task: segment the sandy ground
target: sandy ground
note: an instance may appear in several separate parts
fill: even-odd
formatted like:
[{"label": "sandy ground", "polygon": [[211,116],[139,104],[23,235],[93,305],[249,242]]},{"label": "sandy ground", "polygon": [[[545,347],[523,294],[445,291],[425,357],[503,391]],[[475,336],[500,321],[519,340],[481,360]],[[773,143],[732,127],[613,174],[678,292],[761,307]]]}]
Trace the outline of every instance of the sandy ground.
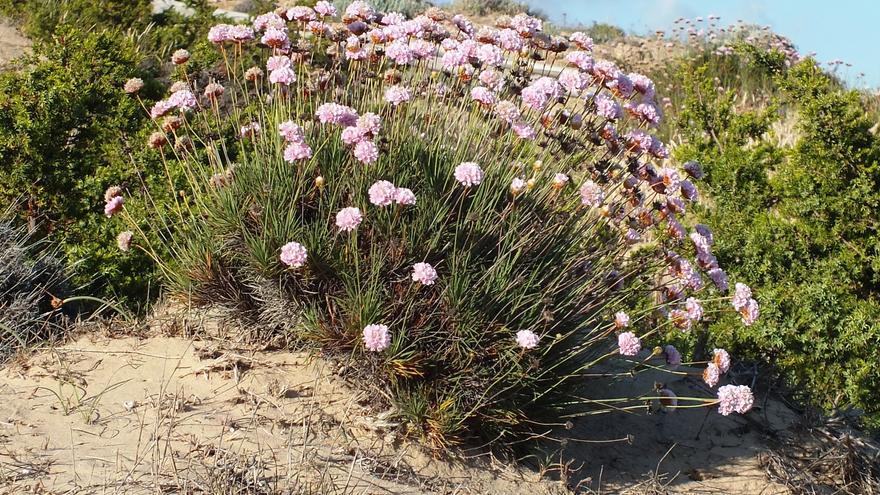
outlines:
[{"label": "sandy ground", "polygon": [[12,59],[24,53],[30,47],[31,43],[14,27],[10,23],[4,19],[0,18],[0,68]]},{"label": "sandy ground", "polygon": [[[251,352],[219,347],[214,343],[174,337],[112,338],[91,335],[11,362],[0,370],[0,493],[226,493],[230,486],[248,486],[252,493],[272,493],[272,489],[288,489],[291,493],[414,494],[545,494],[582,493],[649,493],[648,488],[666,485],[662,493],[782,494],[786,490],[765,480],[758,456],[767,448],[766,426],[783,433],[798,417],[776,401],[767,401],[747,417],[723,417],[701,409],[651,416],[640,414],[607,416],[576,422],[569,444],[544,464],[552,473],[543,477],[535,466],[514,467],[487,456],[466,460],[459,456],[438,458],[417,445],[384,413],[367,409],[368,397],[343,383],[330,363],[295,352]],[[656,377],[646,374],[603,388],[610,395],[651,387]],[[698,378],[682,375],[667,384],[680,395],[703,393]],[[565,466],[561,482],[559,466]]]}]

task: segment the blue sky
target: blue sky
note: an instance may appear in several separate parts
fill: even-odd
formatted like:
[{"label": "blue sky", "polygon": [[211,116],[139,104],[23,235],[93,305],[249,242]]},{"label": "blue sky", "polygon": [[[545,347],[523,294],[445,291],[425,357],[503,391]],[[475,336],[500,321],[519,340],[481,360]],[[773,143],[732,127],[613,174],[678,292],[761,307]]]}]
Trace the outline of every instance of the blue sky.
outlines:
[{"label": "blue sky", "polygon": [[[552,21],[560,22],[564,19],[569,23],[607,22],[636,33],[652,32],[658,29],[670,30],[674,20],[680,17],[692,18],[713,14],[721,16],[721,25],[731,24],[740,19],[748,23],[771,26],[774,31],[790,38],[802,54],[815,52],[817,60],[823,62],[840,59],[853,65],[849,68],[841,66],[838,73],[851,84],[862,87],[880,88],[880,0],[837,0],[833,1],[797,0],[527,0],[527,3],[547,14]],[[860,71],[865,74],[864,78],[857,78]]]}]

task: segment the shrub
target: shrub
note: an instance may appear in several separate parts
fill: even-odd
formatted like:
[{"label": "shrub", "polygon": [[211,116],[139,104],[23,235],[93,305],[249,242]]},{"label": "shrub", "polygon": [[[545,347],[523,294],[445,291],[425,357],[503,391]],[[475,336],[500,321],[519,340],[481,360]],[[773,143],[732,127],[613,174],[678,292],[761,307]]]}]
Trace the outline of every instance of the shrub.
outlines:
[{"label": "shrub", "polygon": [[67,271],[63,261],[58,256],[54,249],[48,248],[45,242],[32,240],[23,229],[15,227],[10,219],[1,219],[0,224],[0,360],[14,351],[50,337],[59,333],[61,317],[57,302],[67,294]]},{"label": "shrub", "polygon": [[[257,18],[255,26],[278,26],[254,35],[248,26],[216,26],[209,34],[225,60],[215,81],[195,87],[181,79],[170,96],[150,108],[157,130],[151,141],[165,164],[185,170],[185,190],[168,209],[150,209],[152,189],[126,188],[108,195],[106,209],[114,226],[138,233],[134,245],[151,254],[172,294],[196,304],[225,306],[254,329],[291,336],[348,362],[351,376],[440,447],[476,433],[500,443],[561,425],[575,416],[644,407],[644,400],[661,398],[673,407],[672,391],[639,391],[634,398],[592,400],[582,388],[595,366],[619,352],[636,363],[676,361],[673,349],[645,347],[700,320],[704,311],[722,310],[725,294],[702,302],[689,294],[712,294],[689,256],[695,253],[678,221],[694,188],[671,164],[659,170],[646,162],[666,158],[665,146],[643,130],[654,120],[651,81],[575,51],[567,55],[574,65],[556,79],[532,73],[517,47],[503,48],[469,39],[470,24],[458,18],[459,30],[438,13],[365,33],[371,10],[361,2],[349,9],[348,27],[362,36],[322,24],[288,23],[271,13]],[[718,399],[680,399],[742,412],[750,408],[750,391],[724,387]],[[537,19],[519,16],[514,40],[545,58]],[[751,323],[758,308],[743,285],[732,301]],[[720,358],[708,367],[710,385],[730,364]],[[707,258],[703,264],[726,292],[721,270]],[[708,239],[695,251],[710,259]],[[253,36],[276,49],[245,42]],[[316,35],[306,42],[304,29]]]},{"label": "shrub", "polygon": [[[53,2],[35,0],[15,4],[30,34],[36,38],[33,55],[19,60],[16,70],[0,74],[0,158],[5,164],[0,173],[0,195],[8,201],[23,198],[16,215],[41,228],[41,235],[51,232],[62,253],[76,268],[72,283],[99,297],[117,297],[129,303],[142,302],[152,283],[152,266],[145,255],[121,255],[114,242],[115,232],[93,215],[101,208],[101,195],[95,192],[117,182],[136,186],[165,176],[162,162],[142,149],[152,129],[137,101],[119,94],[119,86],[132,76],[140,76],[148,82],[143,95],[148,101],[157,88],[151,77],[160,75],[164,67],[158,63],[166,58],[171,48],[204,35],[204,13],[185,21],[173,14],[151,16],[149,2],[84,2],[76,0]],[[202,58],[202,51],[194,47],[193,64],[211,63],[215,54]],[[134,37],[104,26],[125,26],[131,30],[146,30]]]},{"label": "shrub", "polygon": [[[760,323],[743,331],[727,318],[710,325],[714,342],[775,366],[802,398],[829,410],[855,407],[865,412],[867,423],[878,425],[880,373],[877,368],[880,337],[878,290],[878,268],[876,223],[880,175],[877,170],[880,148],[856,93],[847,91],[807,59],[789,69],[768,61],[779,56],[763,54],[754,67],[770,76],[778,103],[764,110],[736,111],[733,106],[735,89],[719,92],[705,67],[692,72],[683,79],[688,91],[678,123],[689,143],[677,150],[677,157],[697,159],[706,164],[708,189],[714,207],[699,212],[699,216],[718,231],[717,257],[736,274],[747,275],[757,284],[765,310]],[[768,133],[781,108],[797,117],[796,137],[791,148],[780,148]]]}]

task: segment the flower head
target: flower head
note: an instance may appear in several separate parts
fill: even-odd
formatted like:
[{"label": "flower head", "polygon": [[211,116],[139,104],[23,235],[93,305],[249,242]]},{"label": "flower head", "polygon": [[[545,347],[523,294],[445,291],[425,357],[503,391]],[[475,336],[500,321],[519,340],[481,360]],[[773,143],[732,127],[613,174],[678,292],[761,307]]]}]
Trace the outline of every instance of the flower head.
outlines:
[{"label": "flower head", "polygon": [[668,344],[663,347],[663,353],[665,357],[667,365],[673,367],[677,367],[681,365],[682,361],[682,357],[679,351],[672,345]]},{"label": "flower head", "polygon": [[280,261],[291,268],[299,268],[306,262],[307,256],[307,249],[298,242],[290,242],[281,247]]},{"label": "flower head", "polygon": [[121,196],[115,196],[105,202],[104,212],[105,216],[109,218],[123,210],[124,198]]},{"label": "flower head", "polygon": [[407,206],[411,206],[416,204],[416,197],[412,190],[405,188],[397,188],[395,194],[394,200],[396,204]]},{"label": "flower head", "polygon": [[615,322],[615,327],[620,328],[624,328],[630,326],[630,318],[627,313],[622,311],[618,311],[615,315],[614,324]]},{"label": "flower head", "polygon": [[365,345],[368,350],[374,352],[380,352],[388,348],[391,343],[391,336],[387,326],[380,324],[372,324],[366,326],[363,331],[363,336]]},{"label": "flower head", "polygon": [[634,356],[638,354],[641,349],[641,340],[632,332],[624,332],[618,335],[618,345],[620,354],[624,356]]},{"label": "flower head", "polygon": [[370,203],[377,206],[387,206],[393,203],[396,195],[396,187],[390,182],[385,180],[381,180],[374,183],[368,190]]},{"label": "flower head", "polygon": [[708,386],[713,387],[717,385],[720,379],[721,373],[722,375],[720,368],[714,363],[710,362],[704,370],[702,375],[704,381]]},{"label": "flower head", "polygon": [[127,80],[124,86],[124,91],[129,94],[134,94],[140,91],[144,84],[143,80],[139,78],[132,78]]},{"label": "flower head", "polygon": [[721,373],[726,373],[729,369],[731,364],[731,360],[729,355],[727,351],[723,349],[717,348],[713,350],[713,357],[712,361],[719,369]]},{"label": "flower head", "polygon": [[124,231],[117,235],[117,245],[120,250],[124,252],[129,251],[133,236],[133,231]]},{"label": "flower head", "polygon": [[742,385],[737,386],[733,385],[727,385],[719,387],[717,396],[719,401],[719,407],[718,412],[722,415],[726,416],[733,412],[744,414],[752,408],[754,403],[754,399],[752,391],[748,386]]},{"label": "flower head", "polygon": [[284,151],[284,160],[292,163],[299,160],[306,160],[312,157],[312,150],[303,140],[298,142],[292,142],[288,144]]},{"label": "flower head", "polygon": [[186,63],[190,58],[190,52],[185,49],[178,49],[173,53],[171,58],[172,62],[176,65],[181,65]]},{"label": "flower head", "polygon": [[596,207],[601,205],[605,197],[604,192],[599,185],[591,180],[587,180],[581,187],[579,191],[581,198],[582,205]]},{"label": "flower head", "polygon": [[482,182],[484,175],[482,169],[476,163],[470,162],[464,162],[455,168],[454,175],[456,179],[465,187],[472,187],[478,185]]},{"label": "flower head", "polygon": [[552,183],[553,187],[557,189],[562,189],[568,184],[570,179],[569,176],[563,173],[555,173]]},{"label": "flower head", "polygon": [[355,145],[354,152],[355,157],[363,164],[370,164],[375,162],[378,160],[379,150],[376,144],[370,140],[362,140]]},{"label": "flower head", "polygon": [[339,229],[343,231],[351,231],[357,228],[362,221],[362,214],[358,207],[346,207],[339,211],[336,216],[336,224]]},{"label": "flower head", "polygon": [[689,297],[685,302],[685,308],[687,313],[687,317],[694,322],[700,321],[703,317],[704,311],[701,302],[697,299],[693,297]]},{"label": "flower head", "polygon": [[396,85],[386,89],[384,97],[386,101],[390,103],[394,106],[397,106],[411,99],[411,94],[408,88],[402,86]]},{"label": "flower head", "polygon": [[752,297],[752,293],[750,288],[748,285],[741,283],[735,283],[735,292],[731,302],[734,308],[738,311],[742,310],[749,302]]},{"label": "flower head", "polygon": [[531,330],[519,330],[516,335],[516,341],[519,346],[524,349],[532,349],[536,348],[541,338]]},{"label": "flower head", "polygon": [[412,280],[420,283],[424,285],[433,285],[437,277],[437,272],[430,264],[423,262],[413,264]]}]

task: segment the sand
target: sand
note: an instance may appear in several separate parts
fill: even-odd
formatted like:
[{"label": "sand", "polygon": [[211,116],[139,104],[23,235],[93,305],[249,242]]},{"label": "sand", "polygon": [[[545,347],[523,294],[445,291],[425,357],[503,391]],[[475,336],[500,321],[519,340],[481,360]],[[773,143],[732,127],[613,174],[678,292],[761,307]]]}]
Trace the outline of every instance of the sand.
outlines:
[{"label": "sand", "polygon": [[17,29],[4,19],[0,18],[0,68],[11,60],[25,53],[31,45],[30,41],[21,34]]},{"label": "sand", "polygon": [[[465,460],[460,454],[438,456],[419,446],[388,414],[368,409],[369,397],[347,385],[336,373],[335,365],[302,352],[250,352],[214,342],[163,336],[113,338],[91,334],[13,361],[0,368],[0,493],[206,493],[220,493],[232,486],[249,486],[253,493],[271,493],[270,489],[288,489],[295,493],[420,494],[477,494],[648,493],[647,488],[668,485],[663,493],[787,494],[786,490],[765,480],[758,456],[768,447],[761,417],[773,417],[772,428],[782,431],[797,422],[797,415],[773,399],[747,417],[726,417],[700,409],[651,416],[643,414],[605,416],[576,422],[568,445],[545,462],[522,462],[517,467],[488,456]],[[650,386],[657,377],[646,374],[605,387],[609,395]],[[667,385],[682,395],[698,392],[701,386],[695,377],[682,376]]]}]

